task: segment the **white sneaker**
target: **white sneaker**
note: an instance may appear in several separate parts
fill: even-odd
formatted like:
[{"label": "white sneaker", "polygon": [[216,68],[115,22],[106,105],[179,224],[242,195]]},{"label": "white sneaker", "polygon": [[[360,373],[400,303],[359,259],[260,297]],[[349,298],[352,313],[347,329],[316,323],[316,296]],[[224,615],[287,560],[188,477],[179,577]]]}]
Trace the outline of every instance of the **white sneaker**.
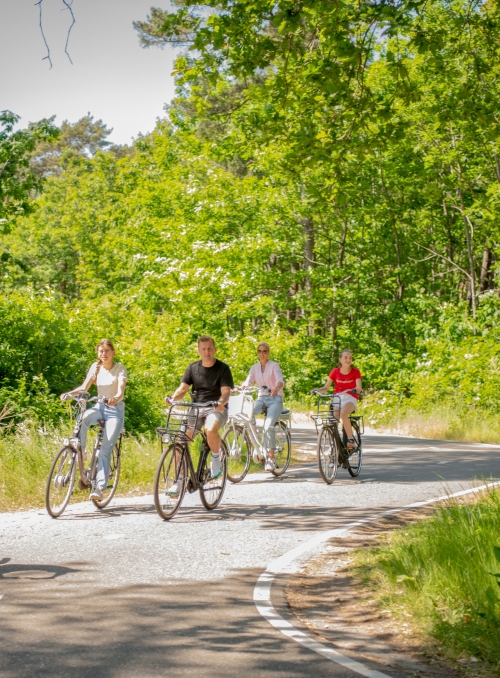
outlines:
[{"label": "white sneaker", "polygon": [[101,501],[103,498],[103,493],[102,491],[97,485],[91,493],[89,499],[95,501]]},{"label": "white sneaker", "polygon": [[212,478],[215,479],[219,477],[221,475],[222,471],[222,466],[221,462],[220,457],[219,455],[215,456],[212,453],[210,470]]},{"label": "white sneaker", "polygon": [[257,449],[255,447],[252,454],[253,460],[256,464],[257,464],[261,462],[263,458],[259,453]]},{"label": "white sneaker", "polygon": [[277,468],[277,464],[274,458],[268,457],[265,464],[265,470],[268,471],[272,471],[276,469]]},{"label": "white sneaker", "polygon": [[172,485],[166,490],[165,495],[173,499],[177,499],[179,495],[180,490],[182,486],[183,479],[179,478],[177,482],[176,482]]}]

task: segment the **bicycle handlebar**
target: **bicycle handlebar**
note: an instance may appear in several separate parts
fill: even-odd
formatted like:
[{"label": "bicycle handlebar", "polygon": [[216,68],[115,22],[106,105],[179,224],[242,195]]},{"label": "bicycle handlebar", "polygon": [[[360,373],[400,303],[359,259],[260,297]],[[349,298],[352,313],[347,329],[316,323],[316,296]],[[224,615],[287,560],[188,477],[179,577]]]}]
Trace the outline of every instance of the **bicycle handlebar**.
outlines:
[{"label": "bicycle handlebar", "polygon": [[169,397],[167,395],[167,400],[170,407],[180,406],[189,407],[205,408],[210,407],[216,407],[220,405],[219,401],[208,401],[205,403],[188,402],[180,401],[174,401]]},{"label": "bicycle handlebar", "polygon": [[361,393],[358,393],[356,389],[349,389],[340,393],[335,394],[324,394],[319,392],[318,390],[314,389],[315,390],[311,391],[311,395],[316,395],[320,397],[327,398],[331,398],[338,397],[346,393],[348,394],[357,395],[361,396]]},{"label": "bicycle handlebar", "polygon": [[84,397],[83,394],[88,392],[82,392],[76,395],[69,393],[64,394],[64,398],[63,402],[71,399],[77,402],[85,401],[86,403],[97,402],[100,404],[106,404],[109,402],[109,398],[95,396],[90,398]]}]

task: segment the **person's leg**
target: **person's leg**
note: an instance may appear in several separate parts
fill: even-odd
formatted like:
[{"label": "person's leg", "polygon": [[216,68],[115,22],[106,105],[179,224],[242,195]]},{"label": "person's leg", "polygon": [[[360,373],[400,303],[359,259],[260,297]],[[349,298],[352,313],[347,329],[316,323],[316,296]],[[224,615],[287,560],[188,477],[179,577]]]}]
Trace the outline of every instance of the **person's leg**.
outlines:
[{"label": "person's leg", "polygon": [[206,438],[212,454],[211,465],[211,473],[214,478],[219,476],[221,472],[221,462],[219,454],[221,445],[221,439],[218,430],[226,424],[228,416],[226,408],[223,412],[219,412],[213,409],[206,418],[205,427]]},{"label": "person's leg", "polygon": [[255,420],[256,415],[261,414],[264,405],[264,401],[262,397],[259,397],[254,403],[253,410],[253,414],[252,423],[251,421],[255,433],[257,433],[256,418]]},{"label": "person's leg", "polygon": [[96,425],[99,420],[103,418],[103,414],[100,407],[93,407],[85,411],[82,418],[82,422],[80,430],[80,442],[82,453],[85,453],[88,430],[89,426]]},{"label": "person's leg", "polygon": [[353,414],[356,410],[356,405],[350,401],[343,403],[340,415],[348,440],[351,440],[353,435],[351,423],[349,417],[349,415]]},{"label": "person's leg", "polygon": [[104,415],[105,425],[101,447],[99,455],[98,468],[96,479],[96,484],[99,489],[104,490],[107,484],[109,473],[111,456],[113,448],[123,428],[124,420],[124,413],[122,409],[105,407]]},{"label": "person's leg", "polygon": [[228,415],[227,408],[223,412],[219,412],[216,410],[211,410],[205,420],[205,431],[208,443],[213,455],[218,455],[221,444],[221,439],[219,433],[219,429],[223,427],[227,423]]},{"label": "person's leg", "polygon": [[270,457],[274,460],[276,443],[275,425],[279,418],[283,409],[283,402],[280,396],[270,397],[266,397],[267,412],[264,424],[264,444]]}]

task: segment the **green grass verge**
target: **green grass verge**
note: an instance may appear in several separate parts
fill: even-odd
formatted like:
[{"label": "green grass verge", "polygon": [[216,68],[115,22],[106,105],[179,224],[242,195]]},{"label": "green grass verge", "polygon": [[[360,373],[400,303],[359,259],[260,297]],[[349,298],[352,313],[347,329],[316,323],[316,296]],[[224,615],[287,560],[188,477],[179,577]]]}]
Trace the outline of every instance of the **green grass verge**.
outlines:
[{"label": "green grass verge", "polygon": [[411,626],[415,632],[430,640],[435,652],[449,659],[486,664],[496,676],[500,670],[500,489],[493,489],[482,493],[474,505],[450,501],[429,518],[386,534],[377,547],[357,552],[354,559],[354,573],[361,578],[380,607]]},{"label": "green grass verge", "polygon": [[[64,436],[56,429],[49,431],[32,426],[19,426],[14,434],[4,433],[0,434],[0,511],[36,508],[44,506],[46,479],[55,454],[60,447]],[[152,490],[153,477],[160,452],[158,440],[142,437],[124,437],[123,454],[118,496],[142,493]],[[88,492],[79,492],[76,487],[71,502],[84,500],[88,496]]]},{"label": "green grass verge", "polygon": [[[25,426],[21,425],[12,433],[0,430],[0,511],[8,511],[38,508],[45,506],[45,490],[48,473],[56,451],[61,447],[64,436],[58,429],[45,430],[34,425]],[[123,443],[121,473],[116,496],[130,496],[152,492],[154,475],[160,454],[160,446],[157,438],[145,436],[126,436]],[[76,484],[71,503],[88,499],[88,491],[79,491]],[[262,471],[262,464],[255,464],[252,459],[249,473]],[[88,449],[92,449],[92,432],[89,432]],[[301,462],[292,456],[291,465]],[[67,427],[61,429],[67,431]]]},{"label": "green grass verge", "polygon": [[449,401],[445,404],[433,403],[431,407],[424,411],[410,408],[405,400],[393,402],[389,396],[383,397],[379,394],[366,396],[359,413],[364,414],[365,424],[373,427],[380,431],[385,431],[433,439],[500,444],[500,419],[497,414],[483,408],[464,407],[462,402],[453,403]]}]

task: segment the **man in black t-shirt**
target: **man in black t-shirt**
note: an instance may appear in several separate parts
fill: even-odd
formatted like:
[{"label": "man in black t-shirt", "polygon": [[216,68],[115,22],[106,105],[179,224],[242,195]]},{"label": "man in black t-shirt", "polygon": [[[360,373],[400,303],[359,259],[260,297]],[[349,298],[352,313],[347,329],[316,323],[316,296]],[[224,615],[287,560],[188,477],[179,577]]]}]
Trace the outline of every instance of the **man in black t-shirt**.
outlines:
[{"label": "man in black t-shirt", "polygon": [[[218,477],[221,473],[221,465],[219,454],[221,441],[218,431],[227,421],[228,416],[227,405],[231,390],[235,386],[229,366],[215,358],[216,349],[214,339],[208,336],[201,336],[198,340],[198,350],[201,360],[189,364],[181,380],[181,384],[172,396],[173,401],[181,400],[192,386],[193,401],[199,403],[218,401],[218,406],[200,410],[197,427],[200,428],[204,425],[208,443],[212,452],[211,471],[213,477]],[[168,397],[165,402],[169,403]]]}]

